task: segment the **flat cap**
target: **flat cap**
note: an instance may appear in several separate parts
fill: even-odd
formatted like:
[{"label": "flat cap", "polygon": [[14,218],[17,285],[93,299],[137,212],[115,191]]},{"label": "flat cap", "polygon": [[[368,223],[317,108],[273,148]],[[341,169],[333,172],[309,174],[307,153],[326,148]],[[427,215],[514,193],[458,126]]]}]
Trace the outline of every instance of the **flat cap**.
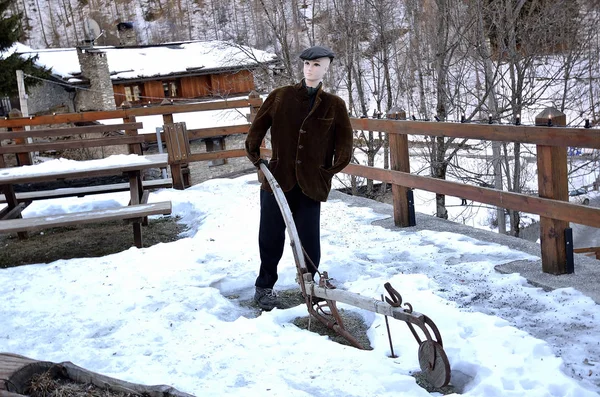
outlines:
[{"label": "flat cap", "polygon": [[310,60],[327,57],[333,60],[335,54],[329,49],[325,47],[319,46],[314,46],[304,50],[300,55],[299,58],[303,60]]}]

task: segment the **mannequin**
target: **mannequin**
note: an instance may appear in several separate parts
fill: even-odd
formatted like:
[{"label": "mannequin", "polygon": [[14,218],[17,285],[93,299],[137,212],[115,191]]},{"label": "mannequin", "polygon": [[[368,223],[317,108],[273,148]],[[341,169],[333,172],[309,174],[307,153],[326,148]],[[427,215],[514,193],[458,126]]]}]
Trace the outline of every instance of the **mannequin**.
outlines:
[{"label": "mannequin", "polygon": [[[322,81],[334,57],[334,53],[325,47],[317,46],[306,49],[299,56],[303,61],[304,79],[298,84],[280,87],[271,92],[259,110],[251,126],[245,143],[247,156],[255,166],[265,163],[281,187],[289,204],[300,239],[308,257],[309,269],[313,277],[320,262],[320,205],[327,200],[334,174],[341,171],[350,161],[352,153],[353,133],[345,103],[340,97],[323,91]],[[268,182],[263,181],[260,193],[261,212],[259,232],[260,269],[255,284],[254,300],[263,310],[271,310],[280,304],[273,289],[278,278],[277,267],[283,253],[285,238],[285,223]],[[272,157],[268,162],[260,157],[260,145],[269,128],[271,132]]]},{"label": "mannequin", "polygon": [[328,69],[331,62],[329,58],[319,58],[312,60],[304,60],[304,64],[303,71],[304,76],[306,85],[313,88],[317,88],[322,81]]}]

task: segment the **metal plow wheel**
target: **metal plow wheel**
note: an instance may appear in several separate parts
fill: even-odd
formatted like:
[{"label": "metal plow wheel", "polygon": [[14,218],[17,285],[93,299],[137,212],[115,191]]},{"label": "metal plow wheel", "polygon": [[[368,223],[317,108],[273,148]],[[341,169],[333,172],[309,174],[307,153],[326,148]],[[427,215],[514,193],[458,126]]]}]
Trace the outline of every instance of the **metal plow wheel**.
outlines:
[{"label": "metal plow wheel", "polygon": [[[350,334],[344,327],[343,322],[336,305],[337,301],[380,314],[394,318],[405,322],[419,345],[418,352],[419,363],[422,371],[429,383],[436,388],[445,386],[449,383],[451,373],[449,361],[444,351],[441,335],[435,323],[428,317],[420,313],[413,311],[412,305],[407,302],[403,305],[401,296],[388,282],[384,286],[390,296],[382,300],[365,297],[358,294],[336,289],[330,284],[327,272],[319,272],[303,250],[292,215],[284,194],[273,176],[265,165],[261,163],[260,168],[272,189],[286,225],[298,273],[297,278],[310,314],[326,326],[335,331],[347,340],[352,345],[360,349],[364,349],[355,337]],[[306,259],[319,276],[318,285],[314,282],[306,264]],[[393,351],[390,337],[390,347]]]}]

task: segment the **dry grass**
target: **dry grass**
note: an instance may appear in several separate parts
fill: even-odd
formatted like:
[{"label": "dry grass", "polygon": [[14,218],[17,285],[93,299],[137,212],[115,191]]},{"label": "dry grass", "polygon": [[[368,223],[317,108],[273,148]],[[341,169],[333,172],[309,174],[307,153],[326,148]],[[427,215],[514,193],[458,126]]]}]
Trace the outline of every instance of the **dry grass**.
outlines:
[{"label": "dry grass", "polygon": [[30,397],[136,397],[141,396],[138,394],[115,392],[108,389],[103,389],[91,384],[83,384],[74,382],[56,374],[56,371],[50,370],[41,374],[33,376],[26,392]]},{"label": "dry grass", "polygon": [[[48,263],[61,259],[100,257],[126,250],[133,246],[133,236],[132,225],[126,222],[118,221],[100,223],[48,229],[41,232],[29,233],[28,239],[20,240],[14,235],[0,235],[0,268],[5,268],[37,263]],[[159,243],[175,241],[186,228],[182,225],[177,223],[177,217],[163,217],[150,220],[149,225],[142,228],[143,246],[148,247]]]}]

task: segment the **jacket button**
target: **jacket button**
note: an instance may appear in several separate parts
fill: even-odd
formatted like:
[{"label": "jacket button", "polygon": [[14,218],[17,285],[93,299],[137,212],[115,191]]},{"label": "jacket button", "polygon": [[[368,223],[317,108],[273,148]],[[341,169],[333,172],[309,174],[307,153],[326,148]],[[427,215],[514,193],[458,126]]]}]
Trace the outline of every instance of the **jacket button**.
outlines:
[{"label": "jacket button", "polygon": [[297,160],[297,164],[301,164],[303,162],[301,160]]},{"label": "jacket button", "polygon": [[298,148],[299,149],[303,149],[303,145],[299,145]]},{"label": "jacket button", "polygon": [[302,129],[299,130],[299,131],[301,134],[306,133],[306,131]]}]

